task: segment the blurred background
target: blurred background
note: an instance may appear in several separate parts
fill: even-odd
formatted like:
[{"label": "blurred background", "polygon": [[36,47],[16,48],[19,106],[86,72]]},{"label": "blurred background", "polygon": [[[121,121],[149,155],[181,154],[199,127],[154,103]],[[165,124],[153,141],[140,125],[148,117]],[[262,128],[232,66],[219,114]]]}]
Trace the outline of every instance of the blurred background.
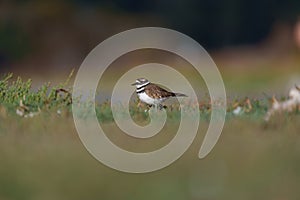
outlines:
[{"label": "blurred background", "polygon": [[[1,0],[0,5],[0,72],[13,72],[25,78],[35,76],[34,82],[45,81],[54,81],[60,77],[66,77],[72,68],[78,68],[85,57],[94,47],[107,38],[115,34],[132,28],[148,26],[156,26],[174,29],[190,36],[202,45],[210,54],[220,69],[228,88],[233,94],[247,91],[255,93],[259,87],[264,92],[284,91],[299,79],[300,15],[300,1],[296,0],[281,1],[267,0],[254,0],[250,1],[232,0],[206,0],[202,1],[196,0],[167,0],[163,1],[155,0],[150,1],[142,0],[116,0],[112,1],[106,0],[67,0],[63,1],[53,0]],[[246,82],[243,87],[238,84],[240,79]],[[251,72],[254,76],[249,79]],[[272,69],[272,76],[268,75]],[[270,89],[271,84],[275,89]]]},{"label": "blurred background", "polygon": [[[262,97],[266,100],[264,94],[286,95],[289,88],[300,81],[300,0],[162,0],[36,0],[0,0],[0,74],[11,72],[24,79],[31,78],[35,87],[49,81],[53,83],[64,81],[72,69],[77,70],[86,56],[94,47],[107,38],[122,31],[138,27],[153,26],[175,29],[193,38],[207,50],[221,71],[229,98]],[[131,199],[169,199],[176,200],[189,199],[193,200],[204,199],[270,199],[274,200],[293,199],[300,199],[299,187],[300,177],[300,159],[299,116],[284,115],[268,124],[263,124],[261,118],[234,117],[226,122],[220,140],[208,157],[199,161],[197,155],[208,126],[207,121],[200,121],[200,128],[196,139],[189,150],[177,161],[167,168],[148,174],[126,174],[111,169],[101,164],[90,155],[79,140],[71,113],[65,112],[65,118],[51,112],[31,119],[2,113],[0,104],[0,200],[13,199],[27,200],[38,199]],[[134,64],[141,64],[138,59],[149,61],[161,54],[147,51],[148,55],[141,52],[135,52],[118,60],[108,71],[107,81],[116,79],[116,72],[120,73]],[[125,141],[120,132],[112,123],[102,123],[103,127],[117,143],[135,149],[146,146],[140,140],[130,138]],[[174,124],[170,124],[155,145],[160,145],[176,133]],[[184,61],[174,59],[174,66],[185,69]]]}]

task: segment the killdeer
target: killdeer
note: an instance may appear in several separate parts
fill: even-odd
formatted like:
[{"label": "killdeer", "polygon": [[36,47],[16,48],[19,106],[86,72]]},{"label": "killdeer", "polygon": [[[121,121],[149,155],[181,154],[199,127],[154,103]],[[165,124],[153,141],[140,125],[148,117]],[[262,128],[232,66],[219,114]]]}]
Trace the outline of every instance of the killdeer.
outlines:
[{"label": "killdeer", "polygon": [[163,107],[161,103],[165,101],[167,99],[171,97],[187,97],[187,95],[179,93],[176,93],[170,92],[162,88],[157,85],[150,82],[147,79],[143,78],[139,78],[131,85],[135,85],[136,87],[136,92],[140,100],[145,103],[151,106],[153,105],[160,109],[164,108]]}]

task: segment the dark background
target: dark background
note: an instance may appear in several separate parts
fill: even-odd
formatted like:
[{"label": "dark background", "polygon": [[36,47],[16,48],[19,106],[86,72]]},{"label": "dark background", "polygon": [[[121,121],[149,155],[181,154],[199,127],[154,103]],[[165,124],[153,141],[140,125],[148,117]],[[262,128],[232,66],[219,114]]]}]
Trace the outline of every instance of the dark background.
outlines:
[{"label": "dark background", "polygon": [[142,0],[117,0],[113,1],[105,0],[98,1],[94,0],[77,0],[53,1],[5,0],[0,2],[0,71],[20,71],[35,70],[35,72],[40,73],[53,69],[58,70],[67,70],[78,67],[90,50],[103,40],[116,33],[132,28],[147,26],[157,26],[175,29],[192,37],[210,52],[220,52],[225,49],[240,46],[261,44],[274,38],[278,42],[283,37],[283,43],[292,38],[293,30],[298,19],[300,11],[300,0],[283,1],[277,0],[253,0],[249,1],[233,0],[189,0],[185,1],[173,0],[154,0],[150,1]]}]

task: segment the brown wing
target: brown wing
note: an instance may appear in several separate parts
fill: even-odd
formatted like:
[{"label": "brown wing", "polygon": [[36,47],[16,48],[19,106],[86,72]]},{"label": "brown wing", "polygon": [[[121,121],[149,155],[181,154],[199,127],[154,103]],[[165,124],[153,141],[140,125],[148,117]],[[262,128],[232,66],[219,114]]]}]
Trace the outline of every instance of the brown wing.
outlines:
[{"label": "brown wing", "polygon": [[145,87],[145,93],[149,96],[156,99],[161,98],[169,97],[171,96],[175,96],[175,94],[164,89],[154,84],[151,83],[149,84]]}]

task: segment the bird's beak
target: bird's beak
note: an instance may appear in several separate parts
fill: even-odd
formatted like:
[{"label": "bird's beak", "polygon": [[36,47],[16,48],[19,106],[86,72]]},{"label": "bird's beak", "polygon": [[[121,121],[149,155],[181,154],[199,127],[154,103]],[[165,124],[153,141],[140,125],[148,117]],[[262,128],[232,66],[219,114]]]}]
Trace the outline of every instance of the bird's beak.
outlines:
[{"label": "bird's beak", "polygon": [[135,83],[130,84],[133,86],[137,85],[136,81]]}]

